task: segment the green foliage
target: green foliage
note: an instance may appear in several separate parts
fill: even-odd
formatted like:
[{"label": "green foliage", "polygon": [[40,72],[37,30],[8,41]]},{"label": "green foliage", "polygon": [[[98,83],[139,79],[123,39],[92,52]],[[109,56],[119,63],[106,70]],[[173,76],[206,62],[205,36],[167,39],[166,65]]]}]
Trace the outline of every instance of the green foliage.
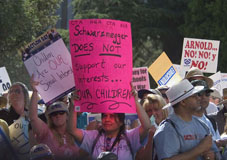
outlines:
[{"label": "green foliage", "polygon": [[1,28],[0,37],[0,67],[4,66],[6,67],[12,82],[18,81],[22,81],[27,85],[29,77],[24,67],[22,62],[21,57],[18,53],[18,49],[29,42],[37,37],[49,28],[54,27],[58,18],[59,17],[55,15],[57,7],[58,9],[62,0],[16,0],[18,1],[10,0],[0,1],[0,24]]},{"label": "green foliage", "polygon": [[225,67],[226,63],[227,55],[225,54],[227,51],[227,47],[226,49],[227,43],[227,9],[226,11],[227,5],[227,1],[223,0],[214,1],[206,0],[191,0],[188,5],[188,9],[185,13],[185,24],[181,26],[181,30],[183,34],[187,37],[203,39],[220,40],[219,59],[218,66],[218,70],[225,73],[227,72],[227,68]]}]

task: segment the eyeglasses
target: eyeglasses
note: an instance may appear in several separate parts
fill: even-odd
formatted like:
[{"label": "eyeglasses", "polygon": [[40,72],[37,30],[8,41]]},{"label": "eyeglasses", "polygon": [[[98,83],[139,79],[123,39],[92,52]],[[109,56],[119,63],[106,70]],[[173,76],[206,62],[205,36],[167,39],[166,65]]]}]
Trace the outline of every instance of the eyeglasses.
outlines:
[{"label": "eyeglasses", "polygon": [[49,115],[52,116],[62,115],[66,112],[64,111],[56,111],[58,112],[54,112]]},{"label": "eyeglasses", "polygon": [[197,93],[199,95],[197,96],[201,96],[199,97],[206,95],[204,96],[209,97],[211,93],[209,91],[206,91]]},{"label": "eyeglasses", "polygon": [[21,90],[19,89],[11,89],[10,91],[9,89],[9,94],[16,93],[16,94],[20,94],[21,92]]}]

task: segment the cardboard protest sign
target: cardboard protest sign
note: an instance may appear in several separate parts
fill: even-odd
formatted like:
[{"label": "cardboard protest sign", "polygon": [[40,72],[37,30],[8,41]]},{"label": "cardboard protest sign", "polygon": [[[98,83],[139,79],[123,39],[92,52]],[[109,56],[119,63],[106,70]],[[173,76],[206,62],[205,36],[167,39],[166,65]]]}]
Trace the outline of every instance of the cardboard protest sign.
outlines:
[{"label": "cardboard protest sign", "polygon": [[141,89],[150,89],[150,85],[149,80],[148,70],[147,67],[141,67],[137,68],[133,68],[132,79],[133,86],[135,86],[137,91]]},{"label": "cardboard protest sign", "polygon": [[221,72],[220,71],[210,76],[209,79],[210,77],[213,81],[214,82],[213,87],[217,89],[221,95],[222,97],[223,95],[223,91],[222,93],[223,88],[222,83],[222,79]]},{"label": "cardboard protest sign", "polygon": [[186,71],[181,68],[181,65],[175,64],[173,64],[174,67],[182,79],[185,77]]},{"label": "cardboard protest sign", "polygon": [[153,78],[159,86],[164,85],[170,86],[174,85],[174,84],[179,82],[182,78],[180,76],[177,72],[172,63],[168,57],[165,52],[163,52],[148,69],[149,72]]},{"label": "cardboard protest sign", "polygon": [[9,87],[10,89],[11,83],[11,82],[6,69],[5,67],[1,67],[0,70],[0,93],[2,93],[8,91]]},{"label": "cardboard protest sign", "polygon": [[21,51],[23,55],[23,60],[26,67],[30,75],[34,74],[36,81],[39,81],[39,86],[38,84],[37,89],[45,103],[50,104],[71,92],[75,89],[75,85],[72,67],[71,58],[70,54],[63,41],[59,34],[53,29],[48,31],[32,42],[23,48]]},{"label": "cardboard protest sign", "polygon": [[30,149],[28,133],[28,126],[29,122],[23,117],[20,117],[19,119],[14,122],[14,123],[9,126],[10,137],[11,143],[16,153],[20,160],[21,159],[29,159],[29,153]]},{"label": "cardboard protest sign", "polygon": [[189,38],[184,38],[183,48],[182,50],[181,65],[184,70],[188,70],[193,67],[197,67],[198,68],[202,71],[205,72],[216,73],[217,69],[218,58],[218,54],[220,41],[212,40],[199,39]]},{"label": "cardboard protest sign", "polygon": [[221,73],[222,85],[223,90],[225,88],[227,88],[227,73]]},{"label": "cardboard protest sign", "polygon": [[76,86],[79,91],[80,101],[75,101],[76,110],[86,112],[103,112],[119,113],[121,112],[132,113],[136,112],[134,98],[131,98],[131,88],[130,83],[132,79],[132,51],[131,28],[130,23],[121,21],[104,19],[86,19],[82,20],[72,20],[69,22],[70,36],[70,44],[73,67],[75,82]]}]

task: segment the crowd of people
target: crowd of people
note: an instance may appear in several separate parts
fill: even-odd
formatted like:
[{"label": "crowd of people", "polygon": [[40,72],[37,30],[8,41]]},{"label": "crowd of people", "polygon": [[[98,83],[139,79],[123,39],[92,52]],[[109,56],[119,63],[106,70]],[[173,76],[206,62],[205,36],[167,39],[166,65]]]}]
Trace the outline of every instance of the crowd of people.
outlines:
[{"label": "crowd of people", "polygon": [[39,83],[35,81],[32,75],[30,82],[32,92],[30,93],[25,85],[21,82],[17,82],[10,86],[9,91],[0,97],[0,159],[13,160],[21,159],[18,149],[14,147],[11,137],[10,128],[18,120],[23,121],[23,134],[26,138],[21,146],[30,146],[23,148],[23,157],[33,160],[65,160],[135,160],[227,160],[227,88],[223,89],[223,96],[214,88],[212,79],[207,77],[197,68],[193,67],[188,71],[183,80],[170,87],[168,86],[161,86],[151,89],[142,89],[137,92],[132,84],[131,87],[131,93],[135,99],[137,118],[128,126],[126,126],[125,117],[125,113],[101,113],[101,118],[100,122],[95,121],[91,122],[87,122],[86,115],[91,113],[83,113],[75,112],[74,101],[79,101],[79,97],[76,90],[68,95],[47,106],[42,103],[42,98],[39,94],[36,88]]}]

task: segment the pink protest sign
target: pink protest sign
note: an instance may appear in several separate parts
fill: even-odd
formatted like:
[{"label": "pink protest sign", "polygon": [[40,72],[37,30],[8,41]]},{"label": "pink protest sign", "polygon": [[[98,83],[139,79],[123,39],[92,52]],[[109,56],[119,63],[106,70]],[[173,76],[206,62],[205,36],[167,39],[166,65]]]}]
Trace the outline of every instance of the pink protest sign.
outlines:
[{"label": "pink protest sign", "polygon": [[216,73],[217,69],[218,55],[220,41],[213,40],[197,39],[188,38],[184,38],[183,49],[182,51],[181,66],[183,70],[188,70],[193,67],[195,67],[199,68],[202,72]]},{"label": "pink protest sign", "polygon": [[150,88],[149,78],[148,71],[147,67],[140,67],[138,68],[133,68],[133,73],[132,73],[133,75],[132,80],[133,86],[135,86],[137,91],[141,89],[150,89]]},{"label": "pink protest sign", "polygon": [[76,87],[79,91],[80,101],[75,102],[76,111],[91,112],[99,112],[103,113],[107,112],[114,113],[136,113],[134,98],[130,95],[131,88],[130,84],[132,77],[132,52],[131,29],[130,23],[121,21],[104,19],[85,19],[83,20],[72,20],[69,22],[70,36],[70,45],[74,75]]}]

